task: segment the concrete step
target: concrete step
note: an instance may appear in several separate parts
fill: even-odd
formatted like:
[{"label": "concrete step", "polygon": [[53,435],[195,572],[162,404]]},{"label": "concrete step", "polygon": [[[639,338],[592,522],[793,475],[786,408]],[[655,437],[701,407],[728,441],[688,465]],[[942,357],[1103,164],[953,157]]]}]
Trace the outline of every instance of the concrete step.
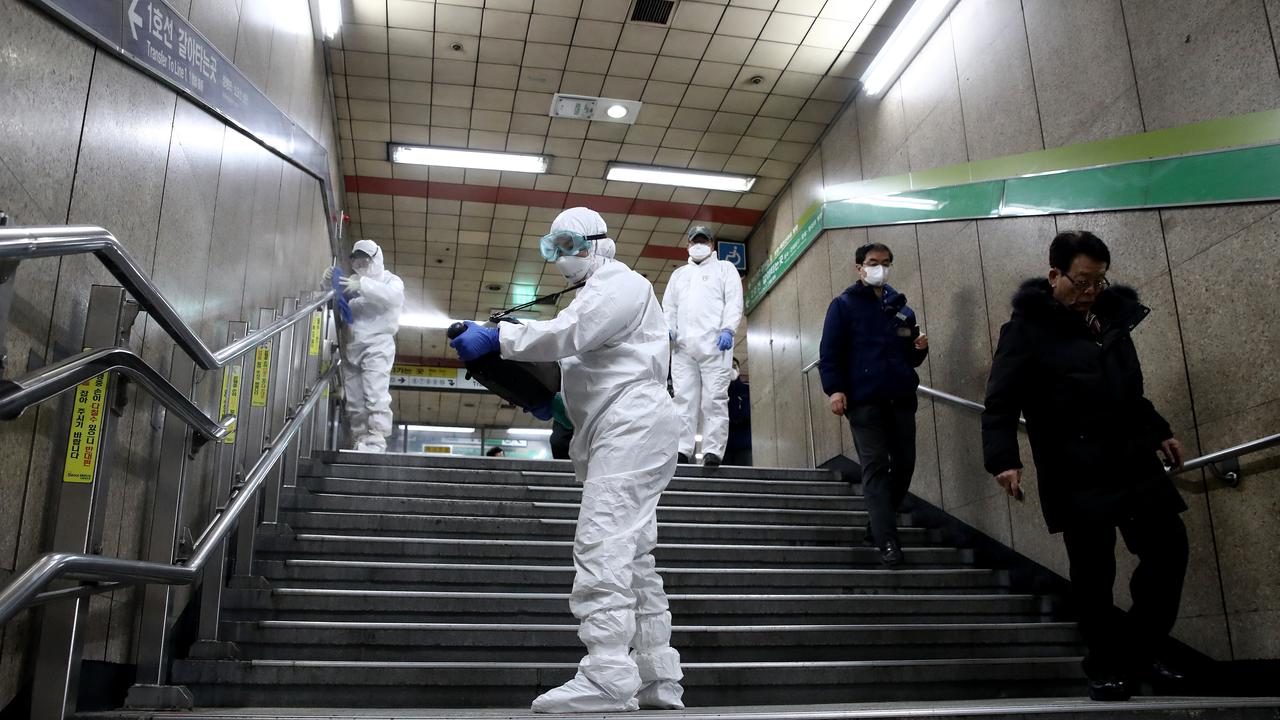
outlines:
[{"label": "concrete step", "polygon": [[[316,480],[390,482],[417,484],[439,483],[469,485],[493,484],[522,486],[581,487],[573,473],[568,471],[528,470],[481,470],[465,468],[426,468],[347,464],[330,465],[311,463],[299,469],[303,484]],[[785,479],[675,476],[667,490],[701,492],[730,492],[860,496],[860,486],[827,476],[820,479],[791,480]]]},{"label": "concrete step", "polygon": [[[1045,619],[1053,608],[1051,599],[1031,595],[918,593],[912,594],[703,594],[673,593],[668,596],[673,615],[681,624],[886,623],[967,623],[1035,621]],[[477,593],[411,590],[357,590],[327,587],[303,588],[289,586],[271,590],[231,588],[224,594],[225,617],[235,620],[291,620],[346,621],[375,619],[391,622],[481,622],[570,623],[567,588],[545,593]]]},{"label": "concrete step", "polygon": [[[1280,698],[1172,697],[1140,697],[1124,703],[1097,703],[1081,697],[921,701],[800,705],[692,707],[683,711],[642,711],[625,714],[627,720],[859,720],[1025,720],[1083,720],[1087,718],[1129,720],[1274,720],[1280,712]],[[531,713],[526,704],[518,709],[411,709],[386,711],[362,707],[322,709],[278,708],[198,709],[191,711],[119,711],[104,713],[80,713],[75,716],[87,720],[273,720],[411,720],[542,720],[548,716]]]},{"label": "concrete step", "polygon": [[[290,707],[342,706],[363,697],[367,706],[399,707],[525,707],[537,695],[570,679],[576,670],[576,663],[491,662],[472,663],[245,660],[237,661],[177,661],[171,679],[191,689],[199,706],[260,705]],[[1080,694],[1083,682],[1078,657],[752,663],[685,663],[685,703],[691,707],[730,704],[771,704],[790,697],[816,703],[1043,696]]]},{"label": "concrete step", "polygon": [[[495,518],[487,517],[330,511],[298,511],[282,510],[282,521],[298,532],[387,534],[399,536],[462,537],[486,539],[502,538],[510,540],[572,538],[576,527],[576,519]],[[847,546],[860,544],[865,533],[863,521],[841,526],[743,523],[659,522],[659,538],[663,541],[721,542],[725,543]],[[904,548],[937,543],[939,535],[935,532],[924,528],[904,527],[898,532]]]},{"label": "concrete step", "polygon": [[[573,473],[571,461],[456,457],[415,454],[388,453],[384,454],[359,453],[344,451],[321,451],[314,460],[308,462],[308,474],[317,474],[310,469],[317,465],[357,465],[381,467],[398,467],[438,469],[467,469],[471,470],[548,472]],[[677,465],[675,477],[747,479],[761,479],[782,482],[831,482],[839,479],[833,471],[817,469],[748,467],[726,466],[712,469],[694,465]]]},{"label": "concrete step", "polygon": [[[376,514],[454,515],[474,517],[576,519],[580,513],[578,502],[528,502],[497,500],[358,495],[314,492],[297,488],[285,490],[281,497],[281,509],[356,512]],[[722,524],[774,524],[828,526],[866,525],[869,515],[862,510],[781,509],[765,507],[706,507],[702,506],[668,507],[659,506],[657,513],[659,522],[696,522]],[[899,526],[909,526],[910,518],[904,515],[899,518]]]},{"label": "concrete step", "polygon": [[[572,554],[572,540],[509,541],[462,538],[428,538],[364,535],[298,533],[296,537],[265,537],[258,542],[258,557],[262,559],[304,559],[309,558],[387,560],[416,560],[482,562],[517,562],[536,564],[563,564]],[[879,550],[865,547],[821,547],[773,545],[689,543],[661,543],[654,554],[659,563],[674,567],[711,564],[716,566],[745,568],[779,566],[797,568],[880,567]],[[972,563],[972,551],[941,547],[909,547],[904,549],[905,565],[911,567],[963,567]]]},{"label": "concrete step", "polygon": [[[1081,652],[1074,623],[958,624],[909,624],[867,625],[833,624],[777,625],[676,625],[671,640],[685,662],[754,662],[1036,657],[1072,655]],[[576,662],[584,652],[574,624],[565,624],[262,621],[223,623],[222,638],[237,643],[245,659],[350,660],[373,661],[485,661],[499,656],[508,661],[545,662]]]},{"label": "concrete step", "polygon": [[[577,484],[538,484],[533,480],[521,483],[477,482],[443,482],[431,480],[372,480],[326,477],[300,479],[300,485],[313,492],[380,497],[415,497],[445,499],[474,499],[528,502],[547,502],[578,503],[581,497],[581,486]],[[862,510],[864,498],[846,493],[832,494],[711,490],[667,489],[662,495],[660,507],[741,507],[830,510]]]},{"label": "concrete step", "polygon": [[[335,587],[379,589],[540,592],[561,591],[571,586],[575,570],[572,566],[311,560],[304,560],[256,561],[257,572],[272,583],[306,587]],[[689,593],[763,591],[819,593],[929,591],[956,593],[990,593],[1007,588],[1007,572],[982,569],[863,569],[727,568],[701,567],[659,568],[668,592]]]}]

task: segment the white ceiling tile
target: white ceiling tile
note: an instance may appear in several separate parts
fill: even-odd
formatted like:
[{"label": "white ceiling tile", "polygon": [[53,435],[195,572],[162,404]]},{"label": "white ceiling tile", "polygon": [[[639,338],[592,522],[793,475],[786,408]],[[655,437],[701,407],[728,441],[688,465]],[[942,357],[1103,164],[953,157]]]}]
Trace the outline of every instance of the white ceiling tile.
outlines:
[{"label": "white ceiling tile", "polygon": [[691,32],[680,30],[669,30],[661,53],[662,55],[697,59],[701,59],[712,37],[710,33]]},{"label": "white ceiling tile", "polygon": [[597,195],[602,194],[606,183],[603,179],[599,179],[584,177],[576,177],[571,181],[569,191],[574,193],[593,194]]},{"label": "white ceiling tile", "polygon": [[856,23],[861,21],[874,3],[874,0],[840,0],[826,3],[818,17],[852,22]]},{"label": "white ceiling tile", "polygon": [[764,40],[784,43],[799,44],[805,37],[813,23],[813,17],[785,14],[774,12],[770,17],[760,35],[760,39]]},{"label": "white ceiling tile", "polygon": [[380,54],[345,51],[345,64],[348,76],[376,77],[383,78],[388,77],[388,58],[386,54]]},{"label": "white ceiling tile", "polygon": [[423,57],[413,57],[402,55],[390,55],[390,77],[394,79],[409,80],[419,82],[432,82],[432,59]]},{"label": "white ceiling tile", "polygon": [[598,178],[603,179],[606,165],[604,160],[584,160],[580,162],[577,176],[581,178]]},{"label": "white ceiling tile", "polygon": [[[832,4],[827,0],[780,0],[775,7],[775,13],[789,13],[813,17],[819,15],[825,4]],[[846,0],[837,0],[837,2],[843,2]]]},{"label": "white ceiling tile", "polygon": [[738,77],[733,84],[735,91],[764,94],[771,92],[779,76],[779,71],[775,69],[750,66],[743,66]]},{"label": "white ceiling tile", "polygon": [[356,159],[356,172],[361,175],[377,177],[391,177],[391,163],[387,161],[368,160]]},{"label": "white ceiling tile", "polygon": [[581,14],[582,18],[597,20],[603,20],[618,23],[626,20],[628,10],[631,4],[631,0],[588,0],[582,4]]},{"label": "white ceiling tile", "polygon": [[387,53],[387,27],[353,24],[346,24],[341,28],[342,46],[345,50],[378,53]]},{"label": "white ceiling tile", "polygon": [[740,66],[735,64],[711,62],[704,61],[699,64],[691,81],[697,85],[727,88],[732,85],[738,73]]},{"label": "white ceiling tile", "polygon": [[854,31],[855,23],[829,19],[818,19],[813,24],[803,42],[806,46],[831,49],[838,51],[844,48]]},{"label": "white ceiling tile", "polygon": [[541,135],[533,135],[509,133],[507,140],[507,145],[505,149],[510,152],[539,153],[543,153],[546,137]]},{"label": "white ceiling tile", "polygon": [[742,156],[749,156],[762,158],[767,157],[769,153],[777,142],[776,138],[762,137],[742,137],[733,153]]},{"label": "white ceiling tile", "polygon": [[565,72],[562,77],[560,91],[565,93],[589,95],[600,95],[605,77],[603,74],[575,72]]},{"label": "white ceiling tile", "polygon": [[684,107],[677,110],[672,120],[671,127],[686,130],[695,130],[702,133],[707,130],[715,114],[713,111]]},{"label": "white ceiling tile", "polygon": [[620,150],[617,158],[619,162],[628,162],[632,163],[651,164],[657,151],[657,147],[655,146],[624,144]]},{"label": "white ceiling tile", "polygon": [[727,88],[715,88],[691,85],[682,102],[685,107],[708,110],[718,110],[727,92]]},{"label": "white ceiling tile", "polygon": [[[739,135],[744,132],[750,124],[752,116],[759,105],[748,114],[738,113],[726,110],[722,108],[713,119],[709,129],[712,131]],[[756,94],[750,94],[749,97],[756,98]]]},{"label": "white ceiling tile", "polygon": [[379,160],[385,160],[387,153],[387,143],[381,142],[354,140],[352,144],[353,157],[358,159]]},{"label": "white ceiling tile", "polygon": [[648,53],[655,54],[659,52],[667,34],[667,28],[636,24],[626,24],[620,38],[617,49],[623,51]]},{"label": "white ceiling tile", "polygon": [[697,148],[703,134],[703,131],[676,129],[667,130],[662,142],[662,148],[675,148],[685,150],[693,150]]},{"label": "white ceiling tile", "polygon": [[717,32],[726,35],[756,39],[759,35],[769,17],[769,12],[763,10],[739,7],[730,7],[725,10],[723,19]]},{"label": "white ceiling tile", "polygon": [[501,142],[496,149],[505,149],[506,139],[505,134],[509,129],[511,118],[511,113],[507,112],[473,109],[471,113],[471,129],[476,130],[502,133]]},{"label": "white ceiling tile", "polygon": [[561,70],[565,67],[569,50],[569,46],[529,42],[526,45],[523,63],[525,67],[543,68]]},{"label": "white ceiling tile", "polygon": [[471,116],[469,106],[455,106],[435,105],[432,109],[432,125],[439,128],[445,128],[464,129],[469,128]]},{"label": "white ceiling tile", "polygon": [[798,163],[780,161],[769,159],[763,164],[759,172],[761,176],[784,180],[791,177],[798,165]]},{"label": "white ceiling tile", "polygon": [[363,100],[348,100],[350,118],[358,120],[390,121],[390,107],[386,102]]},{"label": "white ceiling tile", "polygon": [[544,147],[544,152],[554,156],[557,160],[568,159],[575,159],[579,157],[584,141],[578,138],[554,137],[547,137]]},{"label": "white ceiling tile", "polygon": [[481,62],[477,67],[476,84],[483,87],[510,89],[514,90],[518,84],[519,67],[515,65],[496,64]]},{"label": "white ceiling tile", "polygon": [[573,41],[574,47],[590,47],[608,49],[612,50],[616,47],[623,24],[615,22],[607,22],[595,20],[579,20],[576,26]]},{"label": "white ceiling tile", "polygon": [[[563,71],[547,68],[522,68],[518,86],[519,90],[527,92],[540,92],[549,94],[554,92],[558,89]],[[550,104],[550,98],[548,98],[545,112],[549,112]]]},{"label": "white ceiling tile", "polygon": [[353,140],[361,140],[386,142],[390,140],[390,122],[351,121],[352,134]]},{"label": "white ceiling tile", "polygon": [[733,152],[740,138],[740,135],[712,132],[706,132],[703,137],[697,148],[700,152],[729,153]]},{"label": "white ceiling tile", "polygon": [[672,148],[660,148],[655,156],[655,164],[670,167],[686,167],[693,154],[691,150]]},{"label": "white ceiling tile", "polygon": [[352,0],[351,4],[353,9],[351,20],[356,23],[374,25],[387,25],[386,0]]},{"label": "white ceiling tile", "polygon": [[772,159],[784,160],[798,163],[802,162],[809,153],[812,148],[812,144],[794,142],[780,141],[774,147],[768,156]]},{"label": "white ceiling tile", "polygon": [[433,30],[435,7],[433,3],[416,0],[387,0],[387,24],[391,27],[396,27],[423,30]]},{"label": "white ceiling tile", "polygon": [[856,80],[834,77],[828,77],[821,80],[813,94],[814,98],[835,102],[844,102],[853,92],[857,84]]},{"label": "white ceiling tile", "polygon": [[527,34],[531,16],[527,13],[511,12],[486,8],[483,12],[480,34],[484,37],[492,37],[525,41]]},{"label": "white ceiling tile", "polygon": [[656,80],[686,84],[690,82],[698,65],[698,60],[686,58],[673,58],[664,56],[658,58],[652,69],[651,79]]},{"label": "white ceiling tile", "polygon": [[684,0],[676,6],[675,14],[670,23],[671,28],[683,30],[709,33],[715,31],[725,11],[724,6],[689,0]]},{"label": "white ceiling tile", "polygon": [[840,53],[836,50],[805,46],[801,46],[796,51],[787,67],[788,70],[821,75],[826,73]]},{"label": "white ceiling tile", "polygon": [[796,121],[791,123],[786,132],[783,134],[782,139],[789,141],[799,142],[812,144],[819,140],[827,126],[825,123],[817,123],[801,121]]},{"label": "white ceiling tile", "polygon": [[716,34],[712,38],[702,59],[703,60],[741,65],[745,61],[753,46],[755,41],[751,38],[732,37],[724,34]]},{"label": "white ceiling tile", "polygon": [[616,123],[596,121],[589,122],[587,137],[588,139],[605,141],[610,142],[622,142],[631,126],[624,123]]},{"label": "white ceiling tile", "polygon": [[600,73],[609,67],[613,55],[612,51],[607,50],[575,46],[570,51],[566,67],[568,71]]},{"label": "white ceiling tile", "polygon": [[479,59],[480,38],[476,36],[448,33],[434,33],[434,58],[444,60],[465,60],[474,62]]},{"label": "white ceiling tile", "polygon": [[811,99],[805,105],[797,117],[798,120],[821,123],[825,124],[834,120],[843,103]]},{"label": "white ceiling tile", "polygon": [[625,52],[615,52],[609,67],[609,74],[616,76],[647,79],[654,68],[654,64],[657,56],[653,55]]},{"label": "white ceiling tile", "polygon": [[[686,84],[655,81],[651,80],[646,84],[644,93],[641,99],[646,105],[650,103],[663,104],[678,106],[688,87]],[[642,108],[641,113],[646,109]]]},{"label": "white ceiling tile", "polygon": [[797,97],[790,97],[778,94],[773,94],[768,97],[759,111],[760,115],[773,118],[793,119],[803,107],[804,99]]},{"label": "white ceiling tile", "polygon": [[433,50],[434,34],[430,32],[415,30],[393,28],[387,31],[389,42],[389,51],[394,54],[431,58],[434,54]]},{"label": "white ceiling tile", "polygon": [[[606,78],[601,91],[602,95],[607,97],[639,101],[644,91],[647,80],[636,78],[626,78],[615,76],[611,76]],[[639,122],[644,122],[645,110],[643,107],[639,115]]]},{"label": "white ceiling tile", "polygon": [[[431,129],[431,144],[436,146],[466,148],[468,131],[464,128],[444,127],[433,125]],[[454,168],[432,168],[432,179],[447,182],[461,182],[461,171]],[[465,113],[465,109],[456,109],[448,108],[448,110]],[[457,175],[456,179],[449,177]]]},{"label": "white ceiling tile", "polygon": [[774,92],[781,95],[800,98],[807,98],[816,88],[822,76],[788,71],[783,73],[774,87]]},{"label": "white ceiling tile", "polygon": [[[538,135],[546,135],[551,120],[546,114],[540,115],[517,112],[512,117],[511,132]],[[540,94],[532,93],[524,94],[530,98],[537,98]]]},{"label": "white ceiling tile", "polygon": [[729,156],[727,154],[711,153],[701,151],[697,151],[691,160],[689,167],[695,169],[716,172],[720,172]]},{"label": "white ceiling tile", "polygon": [[475,81],[476,63],[464,61],[435,59],[433,63],[433,72],[432,79],[436,84],[461,85],[474,85]]},{"label": "white ceiling tile", "polygon": [[447,5],[442,3],[437,5],[435,15],[435,30],[444,33],[455,33],[479,36],[481,32],[481,23],[482,13],[480,9],[453,5]]},{"label": "white ceiling tile", "polygon": [[480,46],[478,58],[480,62],[511,65],[520,65],[523,59],[524,45],[523,41],[486,37],[480,39]]},{"label": "white ceiling tile", "polygon": [[762,40],[757,42],[748,56],[746,65],[779,70],[785,69],[799,46],[785,43],[771,42]]},{"label": "white ceiling tile", "polygon": [[575,23],[574,18],[539,14],[534,14],[530,20],[527,41],[534,42],[569,45],[572,40]]}]

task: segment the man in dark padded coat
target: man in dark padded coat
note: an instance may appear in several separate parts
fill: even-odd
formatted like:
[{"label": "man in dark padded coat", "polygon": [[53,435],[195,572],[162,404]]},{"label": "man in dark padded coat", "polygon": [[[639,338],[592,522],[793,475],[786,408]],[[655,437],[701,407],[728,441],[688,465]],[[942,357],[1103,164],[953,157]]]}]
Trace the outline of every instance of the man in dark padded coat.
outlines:
[{"label": "man in dark padded coat", "polygon": [[[1044,516],[1050,533],[1062,532],[1080,617],[1080,628],[1089,652],[1084,664],[1093,700],[1126,700],[1132,695],[1134,682],[1144,679],[1163,684],[1181,681],[1182,675],[1159,661],[1158,650],[1177,618],[1188,553],[1186,530],[1179,515],[1186,507],[1158,457],[1160,452],[1173,468],[1182,465],[1182,451],[1169,426],[1144,395],[1142,370],[1130,333],[1149,313],[1129,287],[1111,287],[1105,275],[1111,261],[1108,247],[1091,232],[1061,232],[1051,243],[1049,277],[1026,281],[1014,297],[1012,319],[1003,326],[991,370],[982,422],[985,467],[1011,495],[1021,500],[1021,463],[1017,435],[1019,414],[1025,417]],[[1114,612],[1112,592],[1116,571],[1115,538],[1117,529],[1140,562],[1130,581],[1133,604],[1126,617]]]}]

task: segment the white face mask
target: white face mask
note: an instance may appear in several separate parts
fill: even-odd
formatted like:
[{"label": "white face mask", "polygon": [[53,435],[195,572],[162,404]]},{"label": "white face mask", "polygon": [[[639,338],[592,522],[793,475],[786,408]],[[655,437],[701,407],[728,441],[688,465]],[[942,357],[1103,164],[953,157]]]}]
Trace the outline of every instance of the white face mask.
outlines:
[{"label": "white face mask", "polygon": [[876,287],[882,286],[886,283],[889,267],[879,266],[863,266],[863,270],[865,274],[865,281],[869,286]]},{"label": "white face mask", "polygon": [[702,243],[696,243],[688,247],[688,252],[689,256],[695,263],[699,263],[708,258],[712,252],[710,245]]},{"label": "white face mask", "polygon": [[732,368],[731,373],[731,380],[738,380],[740,376],[740,372],[738,368]]},{"label": "white face mask", "polygon": [[570,255],[557,258],[556,263],[556,268],[569,283],[574,284],[586,280],[597,266],[596,257],[592,256],[586,258]]},{"label": "white face mask", "polygon": [[353,259],[351,263],[353,272],[357,274],[363,275],[367,273],[371,265],[371,260],[365,258]]}]

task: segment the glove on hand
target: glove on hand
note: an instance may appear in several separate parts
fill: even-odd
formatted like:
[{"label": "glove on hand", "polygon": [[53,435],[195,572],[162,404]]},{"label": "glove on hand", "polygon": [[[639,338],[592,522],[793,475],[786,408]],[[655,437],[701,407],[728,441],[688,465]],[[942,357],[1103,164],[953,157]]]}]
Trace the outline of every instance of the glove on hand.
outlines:
[{"label": "glove on hand", "polygon": [[717,348],[721,351],[726,351],[732,349],[734,342],[734,334],[728,329],[724,329],[720,331],[717,340]]},{"label": "glove on hand", "polygon": [[460,359],[466,363],[491,353],[498,353],[500,348],[499,343],[499,333],[497,329],[485,327],[471,321],[465,321],[467,329],[457,337],[450,341],[450,347],[456,350]]},{"label": "glove on hand", "polygon": [[358,294],[360,290],[361,281],[359,276],[353,275],[348,276],[343,276],[339,281],[345,294],[350,295]]}]

